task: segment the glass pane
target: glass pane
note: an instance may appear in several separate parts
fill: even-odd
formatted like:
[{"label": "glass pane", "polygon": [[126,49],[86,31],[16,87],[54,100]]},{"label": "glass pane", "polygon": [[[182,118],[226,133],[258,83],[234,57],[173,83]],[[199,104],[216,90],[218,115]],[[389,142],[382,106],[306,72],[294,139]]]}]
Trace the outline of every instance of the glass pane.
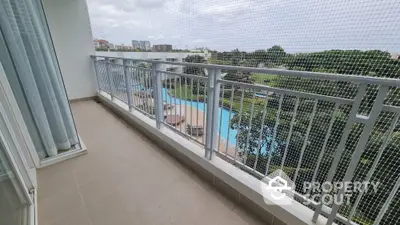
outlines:
[{"label": "glass pane", "polygon": [[23,194],[23,189],[17,178],[17,175],[14,170],[9,159],[6,154],[3,143],[0,140],[0,225],[24,225],[28,224],[28,207],[29,205],[27,200]]}]

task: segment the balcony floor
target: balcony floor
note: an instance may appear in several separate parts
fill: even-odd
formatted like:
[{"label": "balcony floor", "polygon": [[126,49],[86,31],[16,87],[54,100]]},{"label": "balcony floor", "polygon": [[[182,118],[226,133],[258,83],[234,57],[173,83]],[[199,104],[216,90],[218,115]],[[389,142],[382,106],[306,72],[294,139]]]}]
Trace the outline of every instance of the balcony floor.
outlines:
[{"label": "balcony floor", "polygon": [[265,224],[255,216],[239,207],[232,201],[224,197],[209,184],[199,178],[193,173],[137,131],[129,127],[123,122],[100,105],[93,101],[73,102],[72,108],[79,132],[89,151],[86,155],[38,170],[38,213],[39,225],[127,225],[132,224],[145,225],[172,224],[193,225],[197,224],[218,225],[227,224],[231,225],[258,224]]}]

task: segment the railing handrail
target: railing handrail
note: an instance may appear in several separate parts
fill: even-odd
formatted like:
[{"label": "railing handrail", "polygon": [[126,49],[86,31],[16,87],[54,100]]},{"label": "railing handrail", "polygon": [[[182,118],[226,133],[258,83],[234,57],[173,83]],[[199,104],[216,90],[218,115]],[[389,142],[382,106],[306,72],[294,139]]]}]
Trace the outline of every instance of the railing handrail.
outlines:
[{"label": "railing handrail", "polygon": [[175,62],[156,60],[141,59],[137,59],[122,57],[105,56],[97,55],[91,55],[92,58],[98,58],[96,57],[104,58],[135,61],[150,63],[155,63],[175,65],[197,67],[212,69],[229,70],[233,70],[246,72],[263,73],[288,76],[295,77],[312,78],[328,80],[339,81],[343,81],[352,82],[360,84],[364,84],[383,85],[393,87],[400,87],[400,79],[390,78],[375,77],[358,75],[350,75],[331,73],[302,71],[281,69],[269,68],[261,68],[251,67],[235,66],[212,64],[199,63],[181,62]]}]

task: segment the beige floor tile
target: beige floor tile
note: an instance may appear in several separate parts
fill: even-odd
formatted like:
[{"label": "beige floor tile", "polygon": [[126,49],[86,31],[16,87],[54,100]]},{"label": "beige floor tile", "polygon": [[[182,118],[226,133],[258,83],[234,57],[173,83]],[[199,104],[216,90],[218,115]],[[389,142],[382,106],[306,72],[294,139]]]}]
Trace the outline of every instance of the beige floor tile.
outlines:
[{"label": "beige floor tile", "polygon": [[52,222],[65,215],[83,206],[83,202],[80,194],[78,190],[70,188],[72,189],[66,189],[58,191],[57,194],[42,199],[38,199],[38,217],[39,223],[43,223],[43,224]]},{"label": "beige floor tile", "polygon": [[38,199],[41,199],[57,195],[61,191],[71,189],[77,191],[77,187],[72,171],[72,167],[70,166],[71,162],[67,161],[59,164],[50,166],[46,168],[40,169],[38,171]]},{"label": "beige floor tile", "polygon": [[84,208],[80,208],[68,214],[49,224],[47,225],[92,225],[92,224],[86,209]]},{"label": "beige floor tile", "polygon": [[91,219],[94,225],[107,225],[111,224],[115,225],[138,224],[138,218],[134,215],[135,207],[133,199],[125,194],[121,194],[118,192],[114,193],[106,196],[105,197],[87,205],[88,212]]},{"label": "beige floor tile", "polygon": [[231,225],[262,224],[254,216],[236,207],[235,202],[228,199],[217,191],[212,185],[206,183],[190,170],[157,146],[140,133],[127,125],[100,105],[92,101],[72,103],[72,108],[79,132],[88,148],[88,154],[44,169],[39,171],[39,219],[42,224],[61,225],[67,224],[82,225],[90,224],[95,225],[163,225],[171,224],[182,225],[227,224]]}]

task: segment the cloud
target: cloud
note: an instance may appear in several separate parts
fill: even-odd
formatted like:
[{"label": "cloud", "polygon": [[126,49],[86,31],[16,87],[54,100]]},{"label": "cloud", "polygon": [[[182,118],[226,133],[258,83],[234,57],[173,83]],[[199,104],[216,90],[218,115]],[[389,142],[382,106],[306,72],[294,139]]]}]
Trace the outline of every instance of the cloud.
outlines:
[{"label": "cloud", "polygon": [[203,39],[196,39],[191,42],[193,43],[204,43],[208,41],[204,39]]},{"label": "cloud", "polygon": [[155,36],[151,35],[147,37],[151,40],[163,40],[165,38],[164,35],[160,34]]},{"label": "cloud", "polygon": [[400,3],[396,0],[377,1],[373,0],[354,1],[306,0],[181,0],[88,0],[89,9],[93,32],[95,37],[108,39],[112,42],[130,44],[132,39],[139,40],[149,40],[154,44],[168,43],[181,48],[200,46],[220,50],[229,50],[237,48],[244,50],[266,49],[275,44],[282,45],[288,52],[315,51],[334,48],[349,49],[380,49],[400,52],[400,29],[400,22],[397,15],[400,10]]}]

